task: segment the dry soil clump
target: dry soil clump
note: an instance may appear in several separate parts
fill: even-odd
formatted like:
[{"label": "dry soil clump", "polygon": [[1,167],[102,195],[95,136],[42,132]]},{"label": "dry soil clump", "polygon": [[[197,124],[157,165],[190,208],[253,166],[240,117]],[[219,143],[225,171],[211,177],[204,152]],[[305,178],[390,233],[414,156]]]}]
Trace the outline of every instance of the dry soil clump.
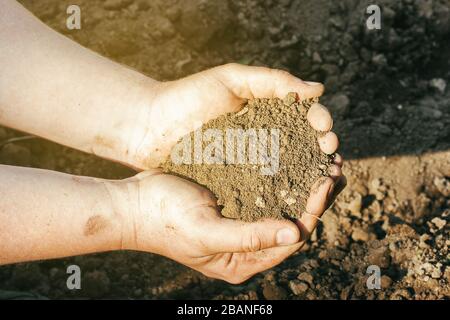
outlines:
[{"label": "dry soil clump", "polygon": [[201,129],[191,133],[183,138],[172,151],[172,155],[163,165],[164,170],[193,180],[211,190],[218,199],[218,205],[222,207],[222,214],[227,217],[251,221],[267,217],[274,218],[299,217],[304,210],[312,184],[322,176],[326,176],[331,157],[321,152],[317,140],[319,133],[312,129],[307,120],[306,115],[309,108],[318,99],[301,101],[297,101],[295,94],[291,93],[284,99],[256,99],[249,101],[240,112],[226,114],[205,124]]}]

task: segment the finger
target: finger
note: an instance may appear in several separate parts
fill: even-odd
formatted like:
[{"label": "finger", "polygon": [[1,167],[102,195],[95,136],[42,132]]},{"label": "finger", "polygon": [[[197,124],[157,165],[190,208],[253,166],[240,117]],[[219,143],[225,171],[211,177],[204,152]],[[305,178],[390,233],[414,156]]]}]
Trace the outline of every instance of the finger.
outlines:
[{"label": "finger", "polygon": [[306,205],[306,211],[297,222],[297,225],[301,231],[302,240],[309,238],[311,234],[314,230],[320,218],[328,206],[329,200],[332,196],[334,189],[334,182],[332,178],[328,177],[323,177],[317,180],[311,189],[311,192]]},{"label": "finger", "polygon": [[342,175],[342,171],[341,167],[335,164],[333,164],[328,167],[328,173],[331,178],[336,182]]},{"label": "finger", "polygon": [[290,245],[299,242],[300,238],[300,232],[295,223],[288,220],[280,220],[266,219],[251,223],[221,217],[217,217],[209,221],[207,226],[203,225],[202,227],[211,230],[205,238],[203,242],[211,253],[226,252],[255,252],[267,248]]},{"label": "finger", "polygon": [[333,121],[330,113],[326,107],[318,103],[313,103],[309,109],[307,115],[307,119],[313,129],[317,131],[326,132],[330,131],[333,125]]},{"label": "finger", "polygon": [[292,245],[266,249],[255,252],[224,253],[205,258],[208,259],[208,263],[203,263],[204,267],[200,271],[208,276],[224,280],[230,283],[237,284],[241,283],[258,273],[276,266],[299,249],[303,244],[303,242]]},{"label": "finger", "polygon": [[245,255],[245,262],[251,265],[256,265],[256,267],[252,269],[252,275],[265,270],[271,268],[285,260],[288,257],[300,249],[300,248],[304,242],[299,242],[292,245],[287,246],[270,248],[266,249],[256,252],[244,253],[240,253]]},{"label": "finger", "polygon": [[287,258],[300,249],[304,242],[298,243],[288,246],[271,248],[263,250],[257,252],[241,253],[235,254],[235,259],[238,261],[236,270],[234,271],[239,275],[235,282],[242,282],[248,279],[256,274],[274,267],[282,262]]},{"label": "finger", "polygon": [[236,64],[228,64],[226,65],[212,69],[233,93],[239,97],[247,99],[260,98],[267,98],[276,97],[282,99],[290,92],[296,92],[301,100],[322,96],[325,87],[320,83],[310,82],[305,82],[285,71],[263,67],[248,66]]},{"label": "finger", "polygon": [[318,141],[320,149],[325,153],[328,154],[333,154],[337,149],[339,145],[339,141],[336,134],[335,133],[330,131],[331,132],[329,132],[322,136],[318,137]]},{"label": "finger", "polygon": [[333,163],[341,167],[342,168],[344,160],[342,156],[340,154],[336,153],[333,156]]},{"label": "finger", "polygon": [[332,194],[329,200],[328,201],[328,208],[334,202],[337,197],[343,190],[346,187],[347,183],[347,179],[345,176],[341,176],[335,183],[335,186]]}]

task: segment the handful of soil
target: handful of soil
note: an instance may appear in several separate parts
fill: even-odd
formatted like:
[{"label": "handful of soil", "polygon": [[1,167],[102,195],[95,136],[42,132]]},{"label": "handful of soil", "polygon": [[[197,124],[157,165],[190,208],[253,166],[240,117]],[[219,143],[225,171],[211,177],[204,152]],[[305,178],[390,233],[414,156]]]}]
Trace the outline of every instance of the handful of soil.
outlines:
[{"label": "handful of soil", "polygon": [[332,159],[320,150],[317,140],[319,134],[309,124],[306,117],[308,109],[317,99],[298,101],[296,93],[290,93],[283,99],[255,99],[248,102],[240,112],[227,114],[210,121],[199,129],[185,136],[172,150],[172,154],[163,165],[163,170],[195,181],[212,191],[218,199],[218,205],[222,207],[222,215],[247,221],[254,221],[264,218],[299,218],[304,211],[312,184],[321,176],[328,176],[327,171]]}]

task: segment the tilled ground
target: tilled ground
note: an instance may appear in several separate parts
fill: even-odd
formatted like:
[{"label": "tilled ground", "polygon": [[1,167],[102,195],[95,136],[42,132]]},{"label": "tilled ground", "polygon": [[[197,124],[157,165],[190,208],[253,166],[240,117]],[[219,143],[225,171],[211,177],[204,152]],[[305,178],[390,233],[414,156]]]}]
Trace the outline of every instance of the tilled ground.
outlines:
[{"label": "tilled ground", "polygon": [[[347,160],[344,170],[350,184],[326,215],[323,223],[303,250],[280,265],[238,286],[212,280],[162,257],[142,253],[118,252],[0,267],[0,288],[33,292],[53,298],[218,298],[241,299],[269,298],[310,299],[430,299],[450,297],[449,235],[450,226],[450,91],[445,87],[450,77],[449,60],[450,7],[447,0],[421,0],[377,1],[382,9],[382,29],[369,31],[365,26],[365,9],[370,2],[365,0],[328,1],[322,0],[242,1],[78,0],[82,13],[82,30],[74,31],[65,30],[66,8],[70,1],[45,0],[41,1],[21,0],[23,4],[49,25],[85,46],[161,80],[177,78],[219,64],[234,62],[283,68],[305,79],[325,82],[328,91],[321,100],[333,113],[335,128],[341,139],[341,152]],[[132,170],[38,139],[32,139],[7,144],[0,149],[0,163],[44,168],[71,173],[111,178],[123,178],[133,174]],[[83,271],[83,290],[75,291],[66,290],[66,266],[77,263]],[[366,270],[371,264],[381,268],[381,290],[368,290]],[[0,128],[0,141],[25,135],[5,128]]]}]

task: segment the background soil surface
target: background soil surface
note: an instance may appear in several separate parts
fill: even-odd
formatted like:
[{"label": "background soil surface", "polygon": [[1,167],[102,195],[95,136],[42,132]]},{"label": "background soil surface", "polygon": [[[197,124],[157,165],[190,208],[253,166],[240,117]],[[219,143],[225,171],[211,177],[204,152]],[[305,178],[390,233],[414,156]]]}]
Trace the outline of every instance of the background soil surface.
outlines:
[{"label": "background soil surface", "polygon": [[[449,235],[450,229],[450,91],[446,86],[450,77],[449,59],[450,7],[448,0],[421,0],[375,1],[382,9],[382,29],[369,31],[365,26],[365,8],[374,1],[362,0],[329,1],[323,0],[233,0],[223,1],[189,0],[69,0],[20,0],[24,5],[49,25],[87,47],[160,80],[173,79],[228,62],[267,66],[285,69],[302,78],[325,83],[327,91],[321,102],[331,109],[342,145],[340,151],[347,160],[344,170],[349,182],[348,187],[330,210],[308,244],[304,249],[277,267],[255,277],[241,285],[231,285],[207,278],[176,263],[155,255],[130,252],[117,252],[0,267],[0,289],[25,290],[53,298],[143,298],[318,299],[325,298],[348,299],[433,299],[450,297]],[[0,163],[44,168],[71,173],[109,178],[122,178],[134,174],[130,169],[39,139],[33,139],[7,144],[0,149]],[[76,2],[82,9],[82,30],[69,31],[65,27],[66,7]],[[83,273],[83,289],[71,291],[66,288],[66,267],[71,264],[79,264]],[[369,290],[366,285],[368,265],[379,265],[382,275],[382,290]],[[0,128],[0,141],[25,135],[5,128]]]}]

